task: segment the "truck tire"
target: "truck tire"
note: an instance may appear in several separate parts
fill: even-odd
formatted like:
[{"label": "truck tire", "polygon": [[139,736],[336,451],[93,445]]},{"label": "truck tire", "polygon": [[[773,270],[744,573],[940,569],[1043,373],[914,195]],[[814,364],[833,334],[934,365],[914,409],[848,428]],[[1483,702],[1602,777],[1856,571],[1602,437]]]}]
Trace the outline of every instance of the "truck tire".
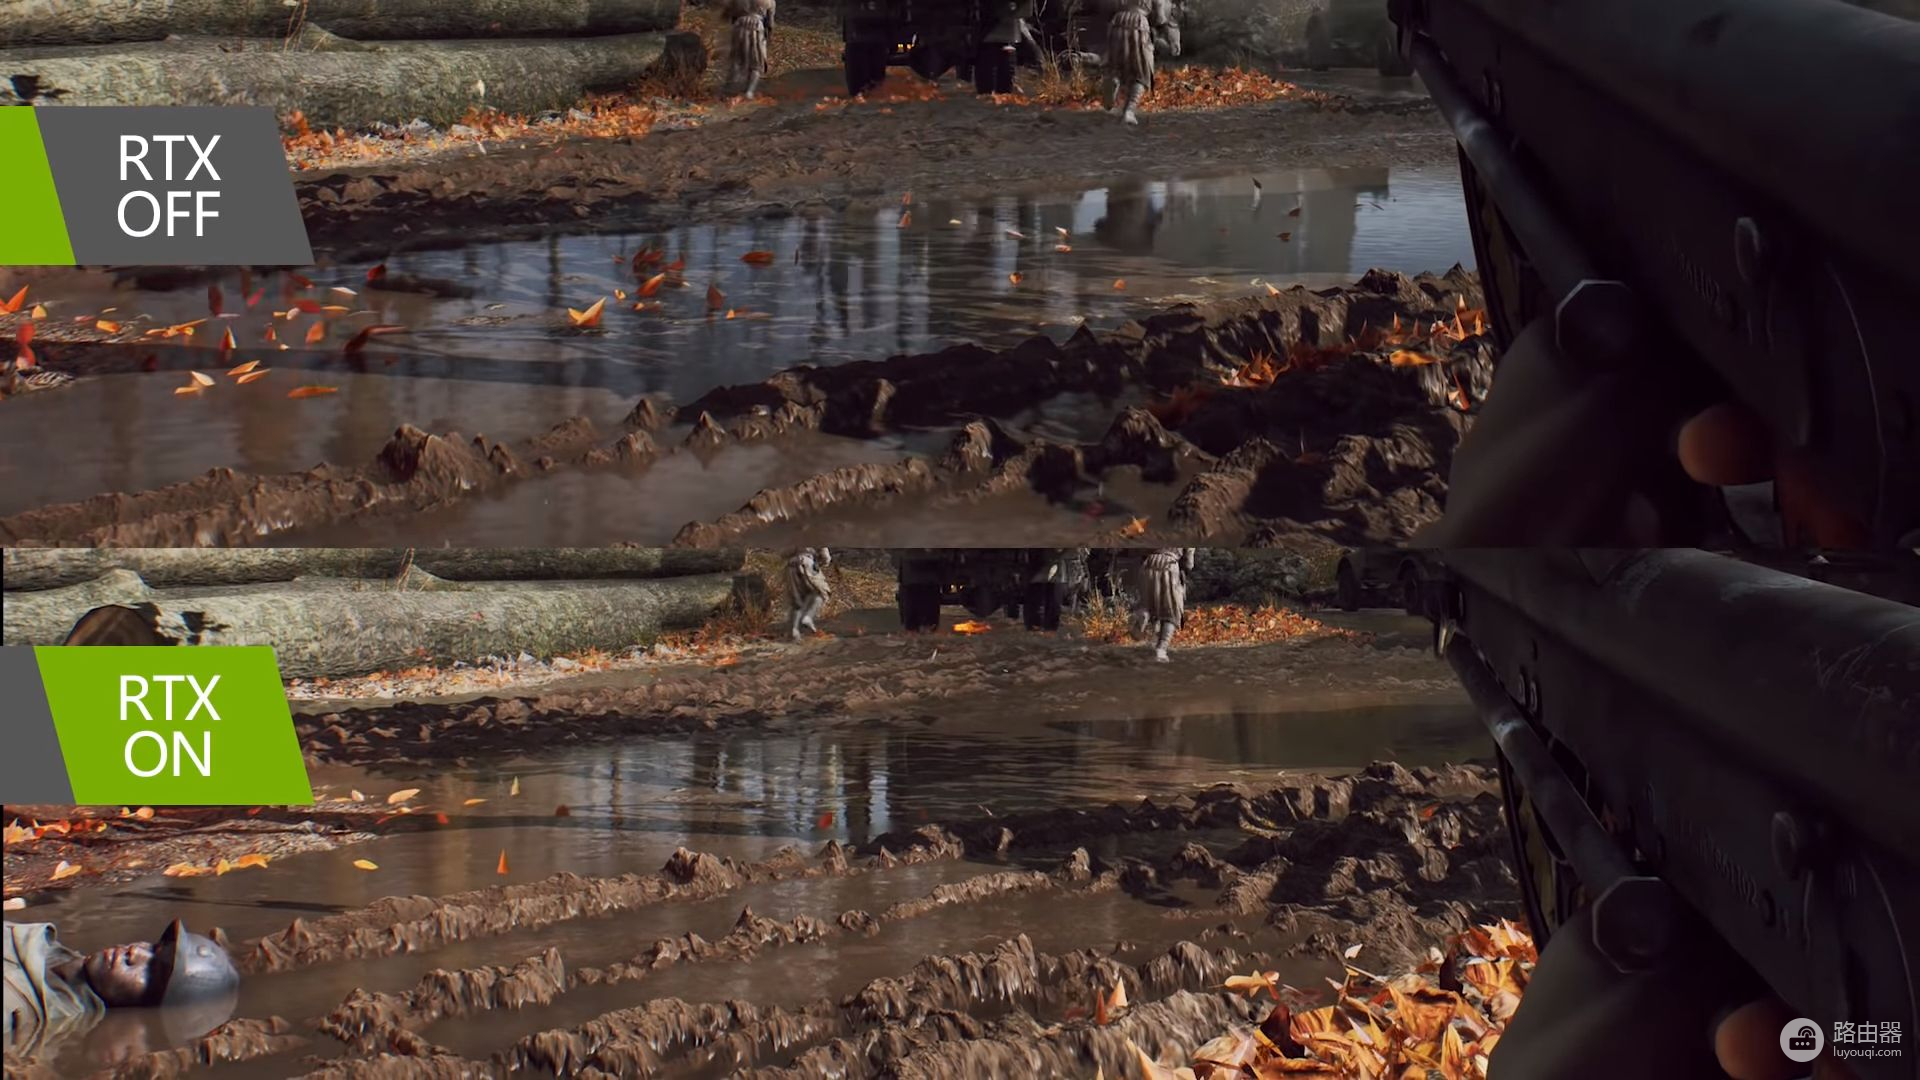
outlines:
[{"label": "truck tire", "polygon": [[1305,31],[1306,61],[1309,70],[1318,72],[1327,70],[1332,64],[1332,42],[1324,19],[1319,12],[1314,12],[1308,19]]},{"label": "truck tire", "polygon": [[898,604],[903,629],[913,633],[935,629],[940,622],[940,595],[938,585],[916,584],[904,584],[899,587]]},{"label": "truck tire", "polygon": [[884,82],[890,47],[884,43],[862,42],[848,42],[845,51],[844,70],[848,97],[857,97],[869,92]]},{"label": "truck tire", "polygon": [[1039,582],[1028,585],[1024,608],[1025,624],[1028,630],[1054,631],[1060,628],[1064,587],[1057,583],[1049,582]]},{"label": "truck tire", "polygon": [[1336,604],[1342,611],[1352,612],[1360,609],[1362,589],[1358,574],[1347,560],[1342,559],[1338,565],[1336,573]]},{"label": "truck tire", "polygon": [[1396,30],[1390,22],[1383,31],[1376,45],[1376,65],[1378,73],[1385,77],[1405,77],[1413,74],[1413,69],[1409,61],[1399,52]]}]

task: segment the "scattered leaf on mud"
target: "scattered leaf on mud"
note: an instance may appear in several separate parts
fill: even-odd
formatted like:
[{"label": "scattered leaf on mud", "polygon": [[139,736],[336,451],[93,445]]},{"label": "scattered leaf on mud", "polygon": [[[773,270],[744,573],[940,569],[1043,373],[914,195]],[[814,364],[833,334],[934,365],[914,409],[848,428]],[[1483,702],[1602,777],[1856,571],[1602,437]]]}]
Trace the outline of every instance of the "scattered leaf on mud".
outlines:
[{"label": "scattered leaf on mud", "polygon": [[1124,290],[1126,287],[1126,281],[1123,277],[1122,279],[1116,279],[1113,284],[1113,289],[1118,290]]},{"label": "scattered leaf on mud", "polygon": [[250,360],[231,369],[226,373],[231,377],[236,377],[247,374],[259,366],[259,361],[255,360]]},{"label": "scattered leaf on mud", "polygon": [[155,814],[154,808],[147,806],[143,806],[133,812],[131,816],[139,820],[150,820],[154,818]]},{"label": "scattered leaf on mud", "polygon": [[14,911],[23,910],[27,907],[27,903],[24,897],[18,896],[7,898],[0,907],[7,911]]},{"label": "scattered leaf on mud", "polygon": [[464,800],[463,806],[472,806],[481,804],[487,802],[486,798],[477,797]]},{"label": "scattered leaf on mud", "polygon": [[23,285],[2,304],[0,304],[0,313],[13,314],[19,311],[29,287]]},{"label": "scattered leaf on mud", "polygon": [[352,865],[357,868],[366,871],[373,871],[379,869],[378,865],[370,860],[364,859],[358,859],[353,861]]},{"label": "scattered leaf on mud", "polygon": [[1109,1009],[1117,1010],[1129,1007],[1129,1002],[1123,982],[1117,982],[1114,986],[1108,999]]},{"label": "scattered leaf on mud", "polygon": [[1005,230],[1007,237],[1017,239],[1026,239],[1025,234],[1016,229],[1009,229]]},{"label": "scattered leaf on mud", "polygon": [[520,795],[521,791],[520,783],[517,777],[514,777],[511,783],[509,795],[514,796]]},{"label": "scattered leaf on mud", "polygon": [[336,294],[348,297],[353,297],[358,295],[356,291],[350,288],[343,286],[334,286],[329,291]]},{"label": "scattered leaf on mud", "polygon": [[121,327],[119,323],[103,319],[95,321],[95,326],[100,332],[111,334],[120,332]]},{"label": "scattered leaf on mud", "polygon": [[1364,943],[1357,943],[1343,950],[1342,954],[1344,959],[1351,960],[1358,956],[1363,948]]},{"label": "scattered leaf on mud", "polygon": [[506,875],[510,873],[508,859],[506,850],[502,849],[500,853],[496,869],[496,873],[500,875]]},{"label": "scattered leaf on mud", "polygon": [[903,229],[910,227],[911,221],[911,212],[907,211],[902,213],[898,223],[898,228]]},{"label": "scattered leaf on mud", "polygon": [[388,805],[397,805],[405,802],[419,794],[420,789],[416,788],[401,789],[393,793],[387,798]]},{"label": "scattered leaf on mud", "polygon": [[264,854],[255,852],[242,855],[235,859],[231,864],[233,869],[258,868],[266,868],[269,864],[269,857]]},{"label": "scattered leaf on mud", "polygon": [[304,343],[308,345],[317,345],[324,341],[327,335],[327,324],[322,321],[315,321],[304,334]]},{"label": "scattered leaf on mud", "polygon": [[911,205],[912,199],[912,194],[910,190],[902,194],[902,205],[904,206]]},{"label": "scattered leaf on mud", "polygon": [[226,858],[220,858],[215,865],[214,870],[215,876],[223,876],[234,868],[232,864]]},{"label": "scattered leaf on mud", "polygon": [[1008,275],[1008,279],[1011,284],[1016,285],[1020,284],[1023,279],[1024,275],[1018,272],[1013,272]]},{"label": "scattered leaf on mud", "polygon": [[316,301],[309,298],[300,298],[293,301],[292,307],[289,312],[290,319],[295,311],[308,314],[321,314],[322,306]]},{"label": "scattered leaf on mud", "polygon": [[446,825],[450,824],[450,820],[447,814],[443,812],[438,812],[433,816],[437,825]]},{"label": "scattered leaf on mud", "polygon": [[584,311],[568,308],[567,313],[573,326],[581,328],[590,328],[599,326],[606,301],[603,297],[597,300]]},{"label": "scattered leaf on mud", "polygon": [[1132,518],[1121,530],[1122,535],[1129,536],[1138,536],[1144,534],[1148,527],[1148,518]]},{"label": "scattered leaf on mud", "polygon": [[742,256],[742,261],[748,265],[761,266],[771,265],[776,259],[775,252],[763,250],[755,250],[748,252]]},{"label": "scattered leaf on mud", "polygon": [[295,388],[289,391],[287,395],[288,399],[301,399],[320,396],[330,395],[338,392],[339,388],[330,386],[309,385]]},{"label": "scattered leaf on mud", "polygon": [[177,387],[174,392],[176,396],[187,396],[200,394],[204,392],[204,387],[197,385],[186,385],[188,386]]},{"label": "scattered leaf on mud", "polygon": [[262,378],[269,373],[270,369],[260,368],[241,375],[237,380],[238,384],[244,385]]},{"label": "scattered leaf on mud", "polygon": [[354,789],[350,791],[350,799],[354,802],[361,802],[366,798],[360,790]]},{"label": "scattered leaf on mud", "polygon": [[628,294],[623,290],[617,288],[613,290],[614,294],[614,298],[618,301],[624,301],[628,298]]},{"label": "scattered leaf on mud", "polygon": [[202,387],[210,387],[215,385],[215,380],[211,377],[198,371],[190,371],[189,374],[194,383]]},{"label": "scattered leaf on mud", "polygon": [[61,860],[52,871],[51,880],[56,881],[79,874],[83,869],[81,865],[69,863],[65,860]]},{"label": "scattered leaf on mud", "polygon": [[44,305],[36,304],[30,310],[30,318],[37,319],[45,319],[48,314],[47,310]]},{"label": "scattered leaf on mud", "polygon": [[174,877],[192,877],[209,875],[213,873],[212,868],[197,865],[187,862],[177,862],[167,867],[162,871],[163,876]]}]

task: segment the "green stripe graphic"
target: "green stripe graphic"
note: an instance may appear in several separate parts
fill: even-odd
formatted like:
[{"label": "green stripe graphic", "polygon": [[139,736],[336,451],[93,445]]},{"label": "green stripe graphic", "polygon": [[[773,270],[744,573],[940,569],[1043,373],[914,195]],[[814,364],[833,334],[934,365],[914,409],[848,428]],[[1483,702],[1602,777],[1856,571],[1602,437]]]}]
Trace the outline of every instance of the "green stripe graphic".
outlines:
[{"label": "green stripe graphic", "polygon": [[7,226],[0,230],[0,266],[75,265],[74,257],[34,107],[23,106],[0,107],[0,160],[9,163],[0,170],[0,205],[7,208]]}]

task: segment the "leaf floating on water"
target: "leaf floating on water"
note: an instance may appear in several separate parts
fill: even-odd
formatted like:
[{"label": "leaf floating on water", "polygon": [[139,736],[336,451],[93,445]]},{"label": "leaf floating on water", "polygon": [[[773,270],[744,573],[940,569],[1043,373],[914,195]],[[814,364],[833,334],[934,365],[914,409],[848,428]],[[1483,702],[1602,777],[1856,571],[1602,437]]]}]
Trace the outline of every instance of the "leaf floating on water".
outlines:
[{"label": "leaf floating on water", "polygon": [[1126,288],[1126,281],[1123,277],[1122,279],[1116,279],[1113,284],[1113,289],[1120,292]]},{"label": "leaf floating on water", "polygon": [[237,380],[237,384],[244,385],[250,383],[264,377],[271,369],[263,368],[259,368],[241,375]]},{"label": "leaf floating on water", "polygon": [[1017,285],[1022,282],[1024,275],[1018,272],[1013,272],[1008,275],[1008,279],[1011,284]]},{"label": "leaf floating on water", "polygon": [[625,291],[617,288],[614,291],[614,298],[619,301],[624,301],[627,299],[627,295]]},{"label": "leaf floating on water", "polygon": [[177,387],[174,392],[176,396],[196,395],[204,392],[204,387],[197,385],[186,385],[188,386]]},{"label": "leaf floating on water", "polygon": [[591,328],[599,325],[606,301],[604,297],[597,300],[584,311],[568,308],[567,312],[572,325],[579,328]]},{"label": "leaf floating on water", "polygon": [[58,881],[81,873],[83,869],[82,865],[70,863],[61,859],[52,872],[51,881]]},{"label": "leaf floating on water", "polygon": [[742,262],[756,266],[765,266],[770,265],[774,262],[776,257],[774,251],[758,250],[746,252],[742,257]]},{"label": "leaf floating on water", "polygon": [[506,850],[502,849],[500,853],[496,869],[497,875],[508,875],[510,872],[508,859]]},{"label": "leaf floating on water", "polygon": [[233,351],[237,348],[237,342],[230,326],[224,330],[220,346],[220,350],[224,353],[229,353]]},{"label": "leaf floating on water", "polygon": [[511,783],[509,796],[518,796],[521,792],[520,783],[517,777],[514,777]]},{"label": "leaf floating on water", "polygon": [[406,802],[415,796],[419,794],[420,789],[416,788],[401,789],[393,793],[387,798],[387,805],[396,805]]},{"label": "leaf floating on water", "polygon": [[370,860],[364,859],[358,859],[353,861],[353,866],[364,871],[373,871],[379,869],[378,865]]},{"label": "leaf floating on water", "polygon": [[642,298],[654,296],[667,278],[667,274],[663,272],[649,277],[642,285],[637,295]]},{"label": "leaf floating on water", "polygon": [[209,376],[197,371],[190,371],[189,374],[193,381],[201,387],[210,387],[215,385],[215,380]]},{"label": "leaf floating on water", "polygon": [[481,797],[469,798],[463,801],[463,806],[473,806],[485,803],[488,799]]},{"label": "leaf floating on water", "polygon": [[310,314],[318,314],[322,312],[322,306],[316,301],[309,298],[300,298],[295,300],[289,314],[290,319],[294,311]]},{"label": "leaf floating on water", "polygon": [[287,395],[288,399],[302,399],[334,394],[338,392],[339,388],[330,386],[309,385],[295,388],[289,391]]},{"label": "leaf floating on water", "polygon": [[815,822],[816,828],[822,830],[832,828],[835,820],[835,812],[832,810],[828,810],[821,815]]},{"label": "leaf floating on water", "polygon": [[343,352],[350,355],[363,350],[372,337],[405,332],[406,326],[391,324],[377,324],[368,326],[359,331],[345,346]]},{"label": "leaf floating on water", "polygon": [[706,296],[707,306],[710,311],[717,311],[725,308],[725,295],[719,290],[715,284],[710,284]]}]

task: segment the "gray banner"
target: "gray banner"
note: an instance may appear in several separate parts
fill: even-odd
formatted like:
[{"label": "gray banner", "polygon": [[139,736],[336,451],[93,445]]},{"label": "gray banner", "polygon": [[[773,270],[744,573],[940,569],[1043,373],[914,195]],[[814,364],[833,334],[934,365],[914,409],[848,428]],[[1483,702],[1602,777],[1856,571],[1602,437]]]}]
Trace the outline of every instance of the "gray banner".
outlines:
[{"label": "gray banner", "polygon": [[311,265],[312,256],[273,111],[262,107],[50,107],[35,110],[76,261],[82,265]]},{"label": "gray banner", "polygon": [[72,805],[74,796],[33,649],[29,647],[0,647],[0,691],[8,702],[7,748],[0,756],[0,804],[40,803]]}]

